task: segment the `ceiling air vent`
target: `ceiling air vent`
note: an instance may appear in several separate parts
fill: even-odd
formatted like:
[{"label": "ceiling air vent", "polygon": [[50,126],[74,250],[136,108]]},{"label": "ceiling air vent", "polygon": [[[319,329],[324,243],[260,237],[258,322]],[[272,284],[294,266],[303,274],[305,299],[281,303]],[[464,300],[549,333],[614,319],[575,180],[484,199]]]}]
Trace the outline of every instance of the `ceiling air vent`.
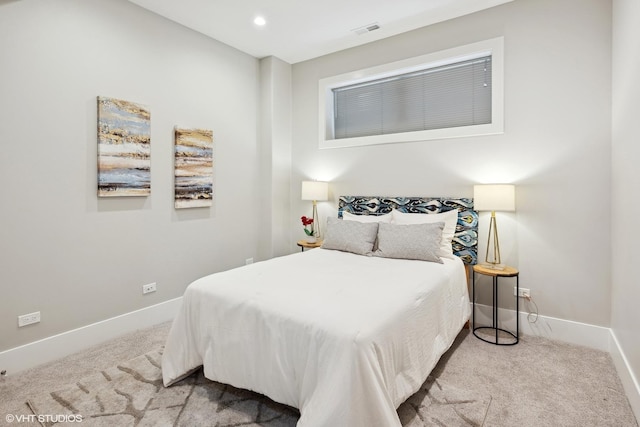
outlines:
[{"label": "ceiling air vent", "polygon": [[376,22],[377,23],[372,23],[352,30],[350,30],[358,35],[360,35],[374,31],[380,28],[380,25]]}]

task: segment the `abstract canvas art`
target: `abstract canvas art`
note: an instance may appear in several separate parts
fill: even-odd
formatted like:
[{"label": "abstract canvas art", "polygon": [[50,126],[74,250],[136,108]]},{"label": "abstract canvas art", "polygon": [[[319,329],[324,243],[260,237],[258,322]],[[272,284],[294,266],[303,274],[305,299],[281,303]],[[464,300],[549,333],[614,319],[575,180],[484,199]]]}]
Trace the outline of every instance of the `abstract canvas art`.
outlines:
[{"label": "abstract canvas art", "polygon": [[175,128],[175,208],[207,207],[212,205],[213,197],[213,136],[211,130],[197,129],[189,129]]},{"label": "abstract canvas art", "polygon": [[147,107],[132,102],[106,97],[98,97],[98,197],[134,196],[148,196],[151,190],[150,129],[150,113]]}]

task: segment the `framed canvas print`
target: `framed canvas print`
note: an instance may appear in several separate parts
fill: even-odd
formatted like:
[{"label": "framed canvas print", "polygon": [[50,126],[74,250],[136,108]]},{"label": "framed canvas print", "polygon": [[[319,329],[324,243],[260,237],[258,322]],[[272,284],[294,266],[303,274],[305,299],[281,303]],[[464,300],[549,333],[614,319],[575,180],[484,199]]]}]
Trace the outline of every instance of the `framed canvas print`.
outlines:
[{"label": "framed canvas print", "polygon": [[199,129],[186,129],[175,127],[175,208],[207,207],[212,205],[213,197],[213,136],[211,130]]},{"label": "framed canvas print", "polygon": [[150,157],[150,113],[148,107],[128,101],[98,96],[98,197],[136,196],[148,196],[151,190]]}]

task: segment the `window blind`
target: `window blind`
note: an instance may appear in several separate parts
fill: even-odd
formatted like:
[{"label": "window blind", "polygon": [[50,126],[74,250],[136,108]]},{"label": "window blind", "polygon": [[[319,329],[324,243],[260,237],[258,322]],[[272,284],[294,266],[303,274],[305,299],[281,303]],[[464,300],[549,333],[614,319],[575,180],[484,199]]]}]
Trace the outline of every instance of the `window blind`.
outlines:
[{"label": "window blind", "polygon": [[491,123],[491,55],[454,63],[332,89],[334,105],[334,138],[338,139],[475,125]]}]

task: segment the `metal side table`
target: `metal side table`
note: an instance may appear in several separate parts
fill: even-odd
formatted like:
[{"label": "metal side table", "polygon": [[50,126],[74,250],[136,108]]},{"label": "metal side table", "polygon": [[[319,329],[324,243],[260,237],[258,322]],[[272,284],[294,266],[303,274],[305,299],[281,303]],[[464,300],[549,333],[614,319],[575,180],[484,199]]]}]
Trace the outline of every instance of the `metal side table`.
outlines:
[{"label": "metal side table", "polygon": [[[476,265],[473,268],[472,306],[473,304],[472,323],[472,330],[474,335],[481,340],[491,344],[500,345],[516,345],[519,341],[519,298],[516,296],[516,329],[515,333],[498,327],[498,279],[506,277],[516,277],[516,295],[520,294],[519,293],[519,272],[516,268],[505,266],[503,270],[493,269],[486,266]],[[491,326],[475,326],[475,282],[476,274],[479,274],[492,277],[493,291],[493,317]],[[475,332],[479,330],[491,330],[495,332],[495,340],[494,342],[479,335]],[[516,339],[512,342],[499,342],[499,332],[501,331]]]}]

